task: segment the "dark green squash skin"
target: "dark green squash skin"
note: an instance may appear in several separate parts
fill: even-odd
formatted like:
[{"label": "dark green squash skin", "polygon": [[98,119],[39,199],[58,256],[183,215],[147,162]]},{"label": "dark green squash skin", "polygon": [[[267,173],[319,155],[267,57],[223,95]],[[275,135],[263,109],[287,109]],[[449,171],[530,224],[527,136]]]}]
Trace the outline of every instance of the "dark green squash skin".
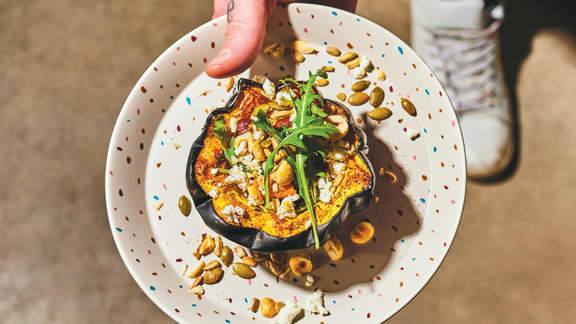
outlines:
[{"label": "dark green squash skin", "polygon": [[[227,223],[217,213],[212,202],[212,198],[205,193],[197,182],[195,175],[195,167],[197,158],[204,144],[204,140],[210,125],[217,115],[230,112],[240,97],[241,90],[245,87],[255,87],[262,88],[261,84],[248,79],[239,79],[234,94],[224,107],[214,110],[207,118],[201,134],[192,145],[188,159],[186,170],[186,183],[196,208],[206,225],[219,234],[249,249],[261,252],[271,252],[307,248],[315,243],[313,232],[311,227],[296,235],[283,238],[273,236],[259,229],[244,227]],[[368,150],[365,133],[351,122],[351,115],[348,109],[333,101],[324,98],[324,100],[336,105],[344,111],[346,115],[352,130],[359,136],[359,140],[357,153],[368,168],[371,176],[370,186],[347,198],[337,213],[326,223],[318,227],[318,233],[321,245],[326,242],[330,234],[336,232],[344,221],[351,215],[367,207],[370,203],[374,194],[375,176],[372,165],[366,156]],[[282,89],[282,85],[276,89]]]}]

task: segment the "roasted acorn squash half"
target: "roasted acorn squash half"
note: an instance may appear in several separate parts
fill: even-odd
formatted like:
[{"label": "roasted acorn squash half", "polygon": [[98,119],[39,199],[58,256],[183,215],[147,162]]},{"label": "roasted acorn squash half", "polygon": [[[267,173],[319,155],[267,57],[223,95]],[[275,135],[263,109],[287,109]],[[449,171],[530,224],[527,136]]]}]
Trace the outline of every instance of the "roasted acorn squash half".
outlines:
[{"label": "roasted acorn squash half", "polygon": [[[240,79],[236,85],[235,92],[224,108],[216,109],[208,116],[201,135],[194,142],[189,155],[186,172],[187,185],[196,207],[204,222],[214,231],[231,240],[250,249],[265,252],[306,248],[316,243],[316,247],[324,243],[349,215],[367,207],[373,195],[375,178],[372,167],[365,154],[367,150],[365,133],[352,122],[350,112],[344,107],[333,101],[320,97],[309,79],[307,83],[286,83],[276,87],[267,80],[263,84],[247,79]],[[302,131],[298,141],[283,140],[297,129],[296,125],[319,125],[317,130]],[[298,102],[300,109],[307,103],[309,121],[304,122],[297,112]],[[308,193],[302,192],[302,177],[307,178]],[[304,154],[304,164],[298,164],[298,154]],[[308,88],[309,96],[302,96]],[[313,209],[314,223],[309,209]],[[311,80],[317,76],[311,74]]]}]

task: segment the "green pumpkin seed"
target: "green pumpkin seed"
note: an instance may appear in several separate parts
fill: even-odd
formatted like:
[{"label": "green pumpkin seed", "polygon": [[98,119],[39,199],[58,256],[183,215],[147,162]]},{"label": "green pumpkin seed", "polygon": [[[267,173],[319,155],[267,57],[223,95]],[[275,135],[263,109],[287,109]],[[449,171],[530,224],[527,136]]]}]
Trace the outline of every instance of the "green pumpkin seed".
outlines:
[{"label": "green pumpkin seed", "polygon": [[366,90],[370,85],[370,81],[365,80],[361,80],[356,82],[352,85],[351,90],[355,92],[360,92]]},{"label": "green pumpkin seed", "polygon": [[385,107],[380,107],[382,108],[377,108],[371,111],[368,115],[371,119],[376,120],[383,120],[388,118],[392,115],[392,111],[389,109]]},{"label": "green pumpkin seed", "polygon": [[255,273],[249,266],[243,263],[233,263],[232,265],[232,269],[235,274],[242,278],[246,279],[250,279],[254,278],[256,274]]},{"label": "green pumpkin seed", "polygon": [[415,117],[417,114],[416,108],[415,107],[413,103],[409,100],[405,98],[401,98],[401,104],[404,110],[410,115]]},{"label": "green pumpkin seed", "polygon": [[207,271],[203,274],[203,283],[206,284],[214,284],[219,282],[222,278],[224,273],[222,269],[220,268],[214,268],[213,270]]},{"label": "green pumpkin seed", "polygon": [[231,247],[225,246],[224,247],[221,252],[220,258],[223,264],[227,266],[230,266],[231,262],[232,263],[234,256],[232,249],[229,248]]},{"label": "green pumpkin seed", "polygon": [[189,199],[184,195],[183,195],[179,198],[178,203],[178,207],[181,213],[185,216],[189,216],[189,215],[191,211],[191,203]]},{"label": "green pumpkin seed", "polygon": [[369,96],[366,93],[362,92],[358,92],[349,96],[349,97],[347,101],[350,105],[357,106],[361,105],[365,103],[369,100]]},{"label": "green pumpkin seed", "polygon": [[204,266],[204,271],[208,271],[212,270],[216,268],[220,268],[221,266],[220,262],[217,260],[213,260]]},{"label": "green pumpkin seed", "polygon": [[370,95],[370,103],[374,108],[378,108],[382,103],[385,95],[383,90],[379,87],[375,87],[372,91]]}]

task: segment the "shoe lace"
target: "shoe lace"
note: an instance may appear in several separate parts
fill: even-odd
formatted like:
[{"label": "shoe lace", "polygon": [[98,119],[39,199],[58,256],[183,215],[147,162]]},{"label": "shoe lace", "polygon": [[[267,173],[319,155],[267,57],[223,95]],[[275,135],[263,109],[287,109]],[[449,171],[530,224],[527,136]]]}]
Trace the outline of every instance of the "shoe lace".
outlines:
[{"label": "shoe lace", "polygon": [[429,41],[433,52],[431,56],[437,58],[429,62],[440,76],[455,107],[459,112],[494,107],[499,90],[497,80],[499,76],[498,61],[496,50],[497,38],[496,32],[502,24],[503,16],[503,8],[499,5],[492,10],[493,21],[484,29],[480,30],[460,30],[452,29],[424,28],[430,33]]}]

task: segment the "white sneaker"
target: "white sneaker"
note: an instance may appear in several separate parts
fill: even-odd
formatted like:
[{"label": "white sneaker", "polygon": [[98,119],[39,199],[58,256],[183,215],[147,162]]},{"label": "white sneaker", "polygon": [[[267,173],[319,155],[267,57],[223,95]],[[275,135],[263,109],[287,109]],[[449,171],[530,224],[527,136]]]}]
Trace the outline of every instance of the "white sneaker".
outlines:
[{"label": "white sneaker", "polygon": [[512,119],[509,99],[504,81],[500,58],[498,31],[503,18],[503,6],[499,5],[489,9],[484,7],[484,0],[412,0],[412,46],[434,70],[443,84],[459,116],[465,143],[469,177],[486,178],[502,173],[510,163],[515,149],[515,143],[512,127]]}]

